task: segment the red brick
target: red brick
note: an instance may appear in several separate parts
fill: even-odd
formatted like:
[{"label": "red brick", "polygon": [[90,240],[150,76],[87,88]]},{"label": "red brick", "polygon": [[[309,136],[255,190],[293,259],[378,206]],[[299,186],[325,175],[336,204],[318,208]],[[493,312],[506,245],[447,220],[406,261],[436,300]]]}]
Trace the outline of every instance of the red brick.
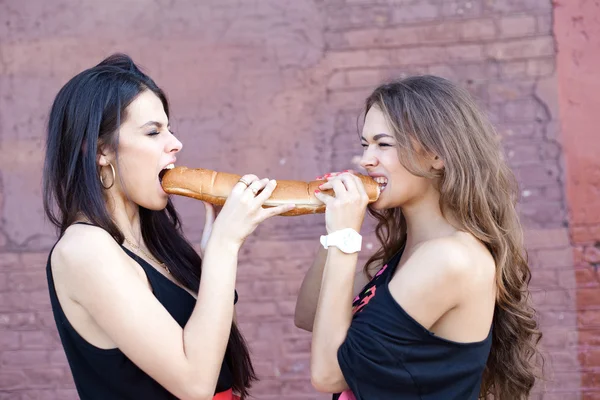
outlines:
[{"label": "red brick", "polygon": [[600,287],[598,275],[592,268],[588,267],[586,268],[579,268],[575,269],[575,285],[580,288],[589,287],[597,288]]},{"label": "red brick", "polygon": [[36,388],[41,388],[54,387],[58,382],[70,383],[72,382],[70,370],[58,367],[37,366],[35,367],[31,367],[24,369],[24,371],[29,387]]},{"label": "red brick", "polygon": [[12,390],[21,388],[25,387],[26,383],[26,378],[24,373],[20,370],[9,368],[2,367],[4,368],[0,368],[0,388],[3,390]]},{"label": "red brick", "polygon": [[284,338],[283,345],[284,354],[309,354],[311,346],[311,340],[308,338],[297,338],[293,337],[291,338]]},{"label": "red brick", "polygon": [[595,245],[597,246],[586,246],[584,247],[583,256],[584,261],[591,264],[599,264],[600,262],[600,245]]},{"label": "red brick", "polygon": [[505,13],[509,14],[521,12],[542,12],[551,10],[552,4],[544,0],[522,0],[518,1],[495,1],[485,2],[486,9],[493,13]]},{"label": "red brick", "polygon": [[542,58],[528,60],[526,69],[527,71],[527,76],[534,78],[537,77],[541,78],[546,77],[550,77],[554,75],[556,68],[556,64],[554,59],[550,57]]},{"label": "red brick", "polygon": [[501,37],[520,37],[532,35],[536,33],[537,25],[536,17],[529,15],[519,15],[517,16],[504,17],[499,20],[500,34]]},{"label": "red brick", "polygon": [[11,272],[8,276],[10,286],[12,291],[20,291],[27,292],[36,291],[47,290],[47,280],[45,270],[39,271],[17,272]]},{"label": "red brick", "polygon": [[579,356],[581,360],[582,365],[589,366],[596,366],[600,365],[600,347],[581,347]]},{"label": "red brick", "polygon": [[13,331],[0,330],[0,352],[4,350],[15,350],[20,348],[19,332]]},{"label": "red brick", "polygon": [[590,309],[600,309],[600,288],[596,287],[581,287],[577,292],[577,302],[579,310]]},{"label": "red brick", "polygon": [[487,45],[486,48],[486,54],[492,58],[500,61],[532,58],[539,57],[552,56],[554,53],[554,44],[551,37],[538,37],[540,38],[520,39],[507,42],[499,42]]},{"label": "red brick", "polygon": [[505,79],[528,78],[528,61],[516,61],[500,62],[500,76]]},{"label": "red brick", "polygon": [[60,346],[60,340],[57,331],[53,330],[47,330],[45,331],[26,331],[20,332],[21,344],[23,349],[39,350],[46,349],[51,349],[56,348]]},{"label": "red brick", "polygon": [[441,4],[441,17],[452,17],[469,18],[474,17],[481,16],[483,8],[482,2],[474,1],[469,1],[465,2],[459,1],[442,1]]},{"label": "red brick", "polygon": [[6,272],[18,269],[20,264],[19,255],[17,254],[0,252],[0,271],[4,271]]},{"label": "red brick", "polygon": [[573,264],[573,258],[572,249],[567,247],[568,248],[556,249],[557,250],[549,249],[545,249],[537,251],[537,259],[542,267],[547,268],[562,268],[571,267]]},{"label": "red brick", "polygon": [[595,310],[582,310],[577,313],[577,317],[578,325],[581,329],[600,329],[600,308]]},{"label": "red brick", "polygon": [[489,19],[481,19],[479,20],[470,20],[466,21],[461,24],[461,28],[460,37],[465,40],[473,40],[480,41],[492,39],[496,36],[496,30],[495,25],[493,20]]},{"label": "red brick", "polygon": [[558,328],[544,329],[543,332],[542,344],[544,348],[552,351],[556,349],[560,350],[564,350],[575,349],[580,341],[576,330],[568,329],[561,328],[557,327]]},{"label": "red brick", "polygon": [[584,329],[580,329],[578,333],[579,337],[579,342],[582,346],[587,347],[600,347],[600,330],[595,329],[589,330]]},{"label": "red brick", "polygon": [[576,243],[582,243],[580,244],[588,243],[592,243],[596,241],[600,240],[600,225],[584,225],[576,224],[571,227],[572,240]]},{"label": "red brick", "polygon": [[41,350],[11,350],[9,351],[3,351],[0,355],[0,366],[11,368],[26,367],[32,365],[46,365],[48,362],[48,352]]}]

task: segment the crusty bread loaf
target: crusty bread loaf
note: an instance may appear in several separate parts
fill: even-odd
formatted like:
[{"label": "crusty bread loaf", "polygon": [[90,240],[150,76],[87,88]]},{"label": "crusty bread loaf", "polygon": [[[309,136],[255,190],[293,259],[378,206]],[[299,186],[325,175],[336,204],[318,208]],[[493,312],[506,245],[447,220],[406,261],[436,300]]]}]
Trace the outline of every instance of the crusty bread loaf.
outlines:
[{"label": "crusty bread loaf", "polygon": [[[198,168],[176,167],[166,171],[162,178],[162,187],[166,193],[185,196],[208,202],[215,205],[223,205],[234,186],[242,176],[239,175]],[[263,204],[267,207],[271,207],[286,204],[295,204],[297,208],[280,215],[287,216],[293,216],[325,212],[325,205],[313,195],[320,185],[326,182],[325,180],[307,182],[301,181],[277,180],[277,186],[268,200]],[[356,174],[362,180],[369,198],[369,203],[376,201],[379,197],[380,191],[378,184],[369,176]],[[334,195],[333,190],[324,190],[323,193]]]}]

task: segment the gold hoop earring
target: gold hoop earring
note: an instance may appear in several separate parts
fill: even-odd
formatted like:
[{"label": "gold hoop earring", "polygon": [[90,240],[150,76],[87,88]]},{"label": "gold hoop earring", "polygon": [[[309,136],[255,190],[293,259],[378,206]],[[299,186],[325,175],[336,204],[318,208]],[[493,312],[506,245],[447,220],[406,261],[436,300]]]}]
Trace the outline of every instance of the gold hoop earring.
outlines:
[{"label": "gold hoop earring", "polygon": [[99,176],[102,187],[106,190],[110,189],[114,184],[115,182],[116,177],[116,173],[112,163],[109,162],[109,165],[111,169],[113,178],[112,182],[108,187],[104,185],[102,173],[101,170]]}]

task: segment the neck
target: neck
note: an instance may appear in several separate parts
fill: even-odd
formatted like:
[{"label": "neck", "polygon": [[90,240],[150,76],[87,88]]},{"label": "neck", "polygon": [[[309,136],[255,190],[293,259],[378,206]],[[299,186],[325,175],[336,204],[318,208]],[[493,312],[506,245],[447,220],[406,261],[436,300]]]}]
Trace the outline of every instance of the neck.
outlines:
[{"label": "neck", "polygon": [[407,236],[406,249],[411,249],[421,243],[438,238],[450,235],[458,231],[457,224],[452,222],[453,220],[452,215],[447,212],[443,215],[440,206],[440,196],[437,190],[433,189],[428,193],[417,201],[402,207],[402,212],[406,221],[407,231]]},{"label": "neck", "polygon": [[139,206],[129,200],[114,196],[110,192],[105,195],[108,209],[112,219],[127,239],[137,245],[142,246],[141,224],[140,223]]}]

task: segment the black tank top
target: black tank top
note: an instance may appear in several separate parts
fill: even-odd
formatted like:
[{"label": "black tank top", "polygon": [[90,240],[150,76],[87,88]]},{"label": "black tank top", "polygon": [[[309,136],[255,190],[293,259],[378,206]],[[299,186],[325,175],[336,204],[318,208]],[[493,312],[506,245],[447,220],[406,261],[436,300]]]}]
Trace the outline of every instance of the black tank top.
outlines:
[{"label": "black tank top", "polygon": [[[58,300],[52,275],[51,262],[52,249],[49,255],[46,268],[50,299],[54,317],[60,337],[73,377],[80,398],[84,400],[171,400],[176,398],[151,377],[139,368],[118,349],[101,349],[91,344],[81,337],[69,322]],[[179,324],[183,328],[190,317],[196,302],[195,298],[157,271],[143,259],[122,246],[120,247],[142,267],[146,274],[156,298]],[[215,393],[226,391],[232,387],[232,375],[225,359],[220,372]],[[237,302],[237,292],[235,297]]]},{"label": "black tank top", "polygon": [[388,286],[401,257],[401,250],[387,262],[353,301],[353,318],[345,340],[337,351],[340,368],[350,389],[342,393],[333,396],[333,400],[361,400],[384,399],[421,400],[478,400],[482,377],[491,348],[492,338],[492,327],[484,340],[478,342],[460,343],[445,339],[428,330],[411,317],[392,297]]}]

